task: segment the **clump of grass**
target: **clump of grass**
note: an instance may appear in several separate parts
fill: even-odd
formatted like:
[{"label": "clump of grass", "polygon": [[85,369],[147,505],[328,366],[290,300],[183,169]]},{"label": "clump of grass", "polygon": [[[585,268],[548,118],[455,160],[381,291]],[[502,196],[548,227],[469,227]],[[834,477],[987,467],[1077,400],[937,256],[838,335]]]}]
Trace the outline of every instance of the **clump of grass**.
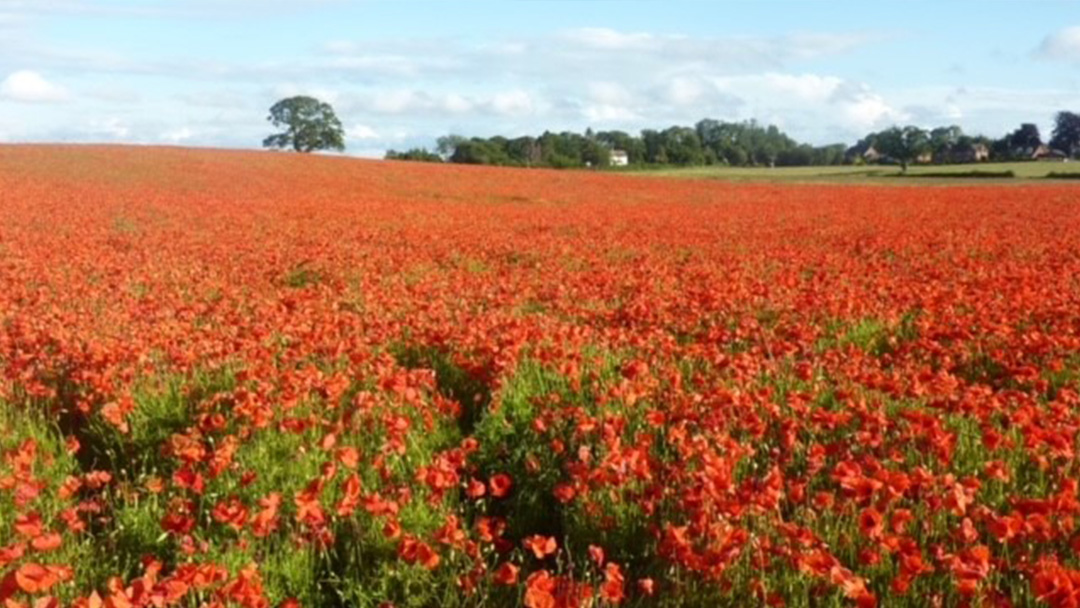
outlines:
[{"label": "clump of grass", "polygon": [[283,279],[283,283],[287,286],[293,288],[302,288],[317,284],[321,282],[322,278],[321,274],[316,270],[307,265],[307,263],[301,263],[296,266],[286,273]]}]

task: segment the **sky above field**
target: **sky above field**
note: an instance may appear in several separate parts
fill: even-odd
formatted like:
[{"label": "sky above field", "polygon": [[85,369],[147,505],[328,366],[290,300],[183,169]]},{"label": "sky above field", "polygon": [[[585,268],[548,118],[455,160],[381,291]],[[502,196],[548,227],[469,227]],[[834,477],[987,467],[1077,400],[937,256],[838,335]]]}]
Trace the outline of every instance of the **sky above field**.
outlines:
[{"label": "sky above field", "polygon": [[869,131],[900,123],[925,126],[960,124],[966,131],[998,137],[1023,122],[1036,122],[1047,136],[1056,110],[1080,111],[1080,0],[1005,2],[928,1],[886,2],[555,1],[167,0],[0,0],[0,141],[159,143],[201,146],[257,147],[272,130],[266,120],[268,106],[284,96],[307,93],[331,102],[346,127],[349,154],[380,156],[385,149],[430,145],[447,132],[481,136],[538,134],[546,130],[622,129],[630,132],[696,122],[702,117],[775,123],[797,139],[817,144],[854,141]]}]

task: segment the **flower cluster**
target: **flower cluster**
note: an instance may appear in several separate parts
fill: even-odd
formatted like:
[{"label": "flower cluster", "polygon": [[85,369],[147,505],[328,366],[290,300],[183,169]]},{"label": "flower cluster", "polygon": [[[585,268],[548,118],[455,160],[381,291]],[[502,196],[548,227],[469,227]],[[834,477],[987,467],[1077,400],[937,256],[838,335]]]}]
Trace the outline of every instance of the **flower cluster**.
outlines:
[{"label": "flower cluster", "polygon": [[348,606],[875,605],[1080,606],[1080,191],[1067,187],[918,187],[733,184],[211,151],[31,147],[0,150],[0,598],[9,607]]}]

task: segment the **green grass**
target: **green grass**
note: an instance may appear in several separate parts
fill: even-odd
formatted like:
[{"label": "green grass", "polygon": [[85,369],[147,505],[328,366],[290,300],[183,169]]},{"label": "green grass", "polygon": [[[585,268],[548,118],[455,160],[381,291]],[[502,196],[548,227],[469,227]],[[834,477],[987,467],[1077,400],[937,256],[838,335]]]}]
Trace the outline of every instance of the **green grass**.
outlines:
[{"label": "green grass", "polygon": [[[633,172],[638,175],[695,179],[712,179],[736,181],[858,183],[868,182],[890,184],[971,183],[976,181],[990,183],[1012,183],[1061,176],[1061,163],[1037,162],[1008,162],[949,165],[919,165],[910,167],[905,177],[899,167],[885,165],[806,167],[728,167],[720,166],[650,169]],[[915,181],[909,178],[922,178]],[[982,178],[975,181],[972,177]]]}]

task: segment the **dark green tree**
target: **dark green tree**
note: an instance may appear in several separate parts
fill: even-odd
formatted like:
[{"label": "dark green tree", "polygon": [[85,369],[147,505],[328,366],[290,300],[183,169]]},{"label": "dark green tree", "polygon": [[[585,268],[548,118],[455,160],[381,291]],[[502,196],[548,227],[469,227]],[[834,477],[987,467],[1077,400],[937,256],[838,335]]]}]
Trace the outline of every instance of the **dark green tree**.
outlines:
[{"label": "dark green tree", "polygon": [[1055,116],[1055,124],[1050,142],[1051,147],[1064,153],[1071,157],[1075,156],[1080,150],[1080,115],[1072,112],[1062,111]]},{"label": "dark green tree", "polygon": [[610,165],[611,149],[594,137],[587,138],[582,147],[582,159],[586,166],[595,167],[606,167]]},{"label": "dark green tree", "polygon": [[891,158],[900,164],[903,172],[907,171],[908,165],[930,150],[930,140],[926,131],[913,125],[904,127],[893,127],[878,134],[875,147],[882,153]]},{"label": "dark green tree", "polygon": [[962,130],[959,126],[953,125],[946,127],[939,127],[932,129],[929,133],[929,140],[930,150],[933,155],[934,162],[945,162],[949,159],[951,154],[958,148],[964,135]]},{"label": "dark green tree", "polygon": [[1023,123],[1018,129],[1006,136],[1006,144],[1004,147],[1008,156],[1017,158],[1024,157],[1030,157],[1042,144],[1040,133],[1037,125],[1030,123]]},{"label": "dark green tree", "polygon": [[412,161],[441,163],[444,159],[438,153],[432,152],[425,148],[413,148],[403,152],[400,152],[392,149],[387,151],[384,158],[387,160],[395,160]]},{"label": "dark green tree", "polygon": [[473,138],[458,143],[449,159],[450,162],[464,164],[496,165],[503,166],[514,164],[504,148],[500,146],[498,141],[492,141],[481,138]]},{"label": "dark green tree", "polygon": [[278,101],[270,109],[268,119],[276,128],[284,128],[283,132],[271,135],[263,141],[263,147],[283,149],[290,148],[296,151],[306,153],[318,150],[344,151],[344,131],[340,121],[329,104],[309,96],[295,96]]},{"label": "dark green tree", "polygon": [[534,137],[530,136],[522,136],[508,141],[506,147],[508,155],[514,164],[528,167],[538,164],[541,160],[541,149]]},{"label": "dark green tree", "polygon": [[660,132],[653,129],[646,129],[641,131],[641,137],[645,151],[645,162],[652,164],[667,164],[669,161],[665,145],[664,138]]},{"label": "dark green tree", "polygon": [[705,160],[700,140],[695,129],[688,127],[672,126],[662,132],[661,137],[668,162],[682,166],[703,165]]},{"label": "dark green tree", "polygon": [[453,156],[458,146],[462,143],[468,141],[468,138],[460,135],[450,134],[438,138],[436,144],[436,150],[444,159],[448,159]]}]

